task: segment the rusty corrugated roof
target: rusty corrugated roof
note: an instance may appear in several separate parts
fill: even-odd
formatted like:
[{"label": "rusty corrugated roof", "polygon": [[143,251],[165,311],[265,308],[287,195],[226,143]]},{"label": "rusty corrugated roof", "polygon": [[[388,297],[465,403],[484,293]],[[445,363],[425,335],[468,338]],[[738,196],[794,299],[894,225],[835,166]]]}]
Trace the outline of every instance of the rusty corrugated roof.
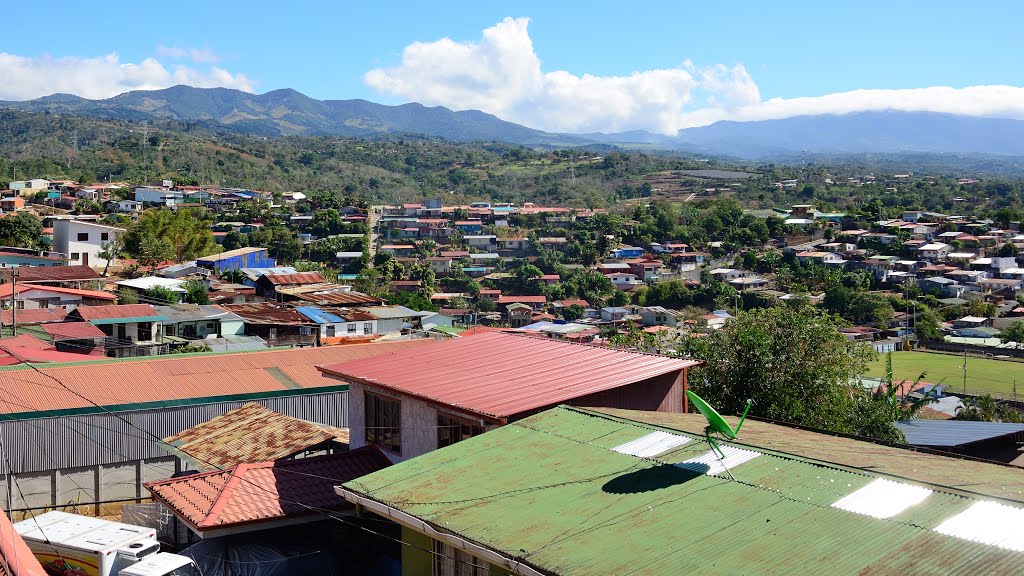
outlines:
[{"label": "rusty corrugated roof", "polygon": [[325,378],[314,366],[392,353],[399,353],[434,344],[432,338],[383,343],[225,354],[211,354],[188,356],[167,356],[159,358],[108,359],[39,366],[37,371],[29,367],[15,366],[0,368],[0,413],[11,414],[92,408],[92,404],[86,398],[102,406],[113,406],[195,399],[231,395],[276,392],[336,385],[337,381]]},{"label": "rusty corrugated roof", "polygon": [[262,277],[275,286],[315,284],[327,282],[319,272],[300,272],[292,274],[266,274]]},{"label": "rusty corrugated roof", "polygon": [[349,430],[311,422],[276,412],[256,403],[249,403],[163,440],[175,447],[181,456],[191,461],[200,469],[222,468],[242,463],[264,462],[282,459],[326,442],[349,443]]},{"label": "rusty corrugated roof", "polygon": [[378,386],[465,410],[492,419],[500,419],[685,369],[700,362],[625,351],[606,349],[544,339],[490,332],[467,338],[451,339],[429,347],[396,355],[323,366],[321,370],[342,379]]},{"label": "rusty corrugated roof", "polygon": [[285,289],[279,290],[280,293],[287,294],[303,301],[321,305],[379,305],[383,303],[382,299],[356,291],[331,289],[327,290],[303,290],[307,287],[296,287],[296,289]]},{"label": "rusty corrugated roof", "polygon": [[354,451],[300,459],[237,465],[231,469],[204,473],[144,484],[156,500],[171,508],[175,514],[199,531],[314,514],[309,508],[335,510],[348,507],[347,502],[333,491],[335,485],[390,466],[390,462],[377,448],[368,446]]},{"label": "rusty corrugated roof", "polygon": [[[69,311],[63,307],[51,307],[49,308],[40,308],[20,310],[16,311],[16,319],[19,325],[36,324],[40,324],[52,322],[63,322]],[[15,321],[15,311],[8,309],[1,312],[0,315],[3,324],[9,326]]]},{"label": "rusty corrugated roof", "polygon": [[[974,473],[995,483],[1021,486],[1020,470],[1004,466],[994,475],[988,464],[929,455],[931,471],[958,467],[967,484],[945,484],[945,477],[920,472],[913,478],[835,463],[853,457],[871,466],[877,446],[867,442],[812,433],[800,443],[822,442],[815,459],[788,453],[766,437],[765,423],[745,423],[738,442],[723,442],[724,462],[712,454],[701,432],[695,434],[583,409],[559,407],[400,463],[341,485],[349,499],[383,515],[395,511],[413,516],[404,523],[421,532],[422,520],[441,536],[453,535],[502,555],[508,567],[529,566],[542,573],[562,575],[625,574],[644,576],[688,574],[963,575],[1024,573],[1023,496],[997,503],[970,492]],[[780,426],[772,437],[784,440],[794,430]],[[761,434],[747,433],[752,424],[761,424]],[[910,462],[902,470],[915,472]]]},{"label": "rusty corrugated roof", "polygon": [[159,315],[150,304],[124,304],[126,305],[103,306],[77,306],[74,311],[85,321],[107,320],[111,319],[130,318],[159,317]]},{"label": "rusty corrugated roof", "polygon": [[16,272],[18,283],[45,282],[55,282],[100,279],[99,275],[90,267],[81,265],[71,266],[36,266],[15,268],[0,272],[5,282],[10,282],[12,273]]},{"label": "rusty corrugated roof", "polygon": [[311,320],[290,306],[276,302],[261,302],[257,303],[221,304],[223,308],[243,318],[247,324],[276,324],[299,325],[312,325]]}]

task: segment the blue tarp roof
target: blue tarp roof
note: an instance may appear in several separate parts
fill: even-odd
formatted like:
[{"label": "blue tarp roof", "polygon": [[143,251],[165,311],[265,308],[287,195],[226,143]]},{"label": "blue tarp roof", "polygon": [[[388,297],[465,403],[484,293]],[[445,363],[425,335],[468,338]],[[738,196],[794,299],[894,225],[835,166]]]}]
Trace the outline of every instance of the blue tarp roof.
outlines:
[{"label": "blue tarp roof", "polygon": [[315,307],[308,306],[306,307],[295,307],[296,311],[318,324],[342,323],[346,321],[343,318],[327,312]]},{"label": "blue tarp roof", "polygon": [[1019,432],[1024,432],[1024,423],[1012,423],[946,420],[914,419],[896,422],[895,425],[903,432],[908,444],[922,446],[952,447],[995,438]]}]

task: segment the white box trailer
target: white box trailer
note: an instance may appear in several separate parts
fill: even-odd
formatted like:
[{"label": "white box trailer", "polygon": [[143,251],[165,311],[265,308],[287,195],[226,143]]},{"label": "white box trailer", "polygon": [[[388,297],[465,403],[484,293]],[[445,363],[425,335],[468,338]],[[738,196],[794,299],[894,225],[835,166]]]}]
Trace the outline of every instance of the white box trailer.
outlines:
[{"label": "white box trailer", "polygon": [[52,511],[15,523],[14,527],[22,537],[49,575],[56,576],[199,576],[199,572],[190,558],[173,554],[159,552],[160,546],[154,529],[57,511]]}]

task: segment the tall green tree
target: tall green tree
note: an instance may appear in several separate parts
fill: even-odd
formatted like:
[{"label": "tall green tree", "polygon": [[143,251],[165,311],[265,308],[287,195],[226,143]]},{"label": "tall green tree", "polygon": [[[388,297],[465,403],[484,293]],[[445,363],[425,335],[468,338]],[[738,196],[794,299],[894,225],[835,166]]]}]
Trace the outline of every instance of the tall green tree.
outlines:
[{"label": "tall green tree", "polygon": [[38,245],[43,231],[40,221],[28,211],[21,211],[14,214],[0,218],[0,245],[15,247],[33,248]]},{"label": "tall green tree", "polygon": [[138,258],[141,254],[144,243],[153,239],[160,239],[170,247],[173,261],[182,262],[218,252],[220,248],[214,240],[209,221],[204,210],[172,210],[163,208],[145,212],[139,219],[124,235],[125,248],[127,252]]},{"label": "tall green tree", "polygon": [[724,413],[733,414],[741,412],[749,398],[753,401],[752,415],[842,432],[853,432],[854,424],[851,420],[855,390],[850,381],[863,372],[875,352],[868,345],[848,341],[837,330],[839,319],[811,308],[772,307],[741,312],[721,329],[703,337],[689,337],[681,340],[682,354],[705,361],[703,365],[694,369],[689,386]]}]

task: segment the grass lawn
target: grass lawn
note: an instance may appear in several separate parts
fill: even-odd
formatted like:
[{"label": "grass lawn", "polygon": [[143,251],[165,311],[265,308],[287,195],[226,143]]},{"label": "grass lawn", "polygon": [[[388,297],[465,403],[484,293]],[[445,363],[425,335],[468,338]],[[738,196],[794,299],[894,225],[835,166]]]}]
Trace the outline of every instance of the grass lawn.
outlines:
[{"label": "grass lawn", "polygon": [[[951,387],[953,391],[963,392],[963,356],[913,351],[893,353],[893,367],[894,379],[912,381],[923,371],[928,371],[923,380],[930,383],[942,383]],[[974,357],[967,357],[967,392],[973,394],[991,393],[1012,396],[1015,379],[1018,387],[1018,395],[1024,398],[1024,363]],[[885,355],[880,355],[879,359],[870,365],[867,376],[882,377],[885,372]]]}]

